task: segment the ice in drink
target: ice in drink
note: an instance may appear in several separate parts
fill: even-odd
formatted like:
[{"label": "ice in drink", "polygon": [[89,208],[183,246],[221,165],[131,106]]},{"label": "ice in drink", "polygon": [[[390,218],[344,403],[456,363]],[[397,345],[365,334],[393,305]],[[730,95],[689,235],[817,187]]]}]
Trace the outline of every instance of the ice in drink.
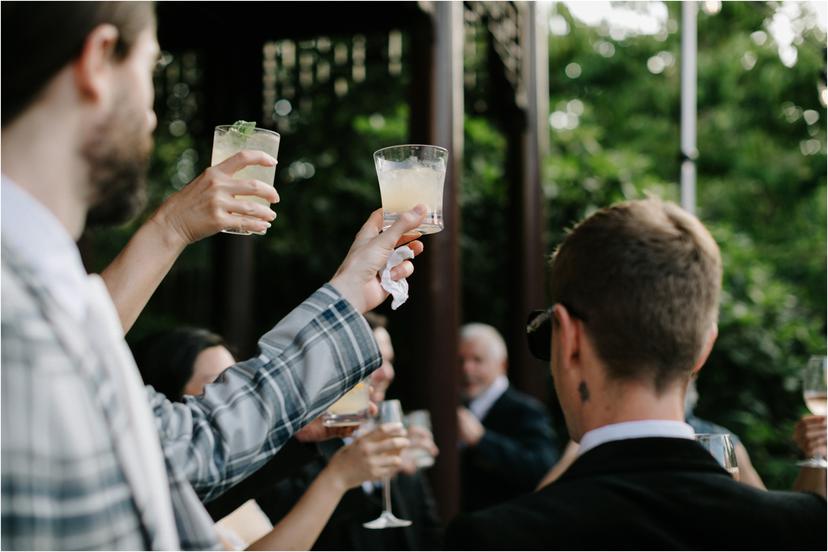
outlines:
[{"label": "ice in drink", "polygon": [[422,145],[404,145],[385,148],[374,153],[375,165],[379,183],[384,215],[384,228],[388,227],[399,218],[400,214],[411,209],[418,204],[424,204],[427,209],[426,219],[413,231],[425,234],[435,233],[443,230],[443,189],[447,164],[448,153],[445,149],[434,146]]},{"label": "ice in drink", "polygon": [[[280,134],[264,129],[252,128],[253,123],[248,123],[248,127],[237,125],[225,125],[217,126],[215,130],[211,162],[211,167],[218,164],[243,150],[253,150],[262,151],[277,159],[280,138]],[[250,165],[234,174],[233,178],[239,180],[255,179],[272,186],[274,185],[276,166],[268,167],[257,165]],[[236,198],[269,205],[267,201],[256,196],[237,195]],[[248,235],[253,232],[241,232],[230,230],[224,232]]]},{"label": "ice in drink", "polygon": [[418,204],[424,204],[427,209],[427,216],[422,225],[423,229],[417,229],[423,233],[434,233],[443,229],[442,219],[443,185],[445,171],[439,171],[431,168],[414,166],[410,168],[393,169],[378,171],[378,177],[384,212],[384,221],[388,227],[398,218],[400,214],[411,209]]}]

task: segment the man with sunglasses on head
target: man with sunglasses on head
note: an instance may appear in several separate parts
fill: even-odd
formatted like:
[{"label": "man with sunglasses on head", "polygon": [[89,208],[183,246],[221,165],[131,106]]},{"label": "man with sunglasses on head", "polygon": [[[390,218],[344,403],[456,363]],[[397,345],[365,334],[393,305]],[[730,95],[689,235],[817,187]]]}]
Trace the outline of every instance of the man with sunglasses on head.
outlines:
[{"label": "man with sunglasses on head", "polygon": [[550,288],[551,308],[528,325],[533,352],[549,360],[552,376],[572,440],[580,443],[579,457],[558,480],[537,491],[490,509],[458,517],[448,529],[448,549],[826,549],[826,503],[823,497],[808,493],[763,491],[737,483],[694,439],[693,429],[684,422],[684,397],[690,379],[701,369],[715,341],[722,270],[720,252],[711,235],[696,218],[671,203],[650,199],[617,204],[591,215],[568,234],[551,261]]}]

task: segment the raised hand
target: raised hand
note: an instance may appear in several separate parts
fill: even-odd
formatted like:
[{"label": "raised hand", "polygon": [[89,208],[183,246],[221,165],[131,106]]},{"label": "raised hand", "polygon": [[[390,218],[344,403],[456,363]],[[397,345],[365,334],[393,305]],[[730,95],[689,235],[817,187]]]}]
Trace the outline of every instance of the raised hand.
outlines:
[{"label": "raised hand", "polygon": [[[385,231],[381,232],[383,220],[382,209],[375,210],[358,233],[345,259],[330,282],[359,312],[364,313],[374,308],[387,298],[388,293],[381,287],[378,272],[384,269],[389,256],[397,246],[411,239],[410,235],[403,238],[404,234],[416,228],[426,215],[426,208],[419,204],[414,209],[401,214],[399,219]],[[405,260],[391,270],[391,278],[396,281],[409,276],[415,271],[411,261]],[[416,240],[406,243],[416,256],[424,250],[422,242]]]},{"label": "raised hand", "polygon": [[[302,442],[319,442],[335,438],[341,438],[349,436],[359,427],[359,425],[332,427],[324,426],[321,415],[295,433],[295,437]],[[368,411],[369,417],[373,418],[378,413],[378,406],[374,403],[370,401]]]},{"label": "raised hand", "polygon": [[347,488],[353,488],[365,481],[373,481],[393,476],[399,471],[401,464],[401,451],[411,444],[405,436],[405,429],[399,424],[385,424],[356,439],[350,444],[340,449],[331,459],[328,466],[336,475],[338,480]]},{"label": "raised hand", "polygon": [[232,177],[235,173],[250,165],[275,166],[278,161],[262,151],[244,150],[228,158],[221,163],[207,169],[185,187],[165,200],[153,217],[169,230],[172,238],[184,246],[228,228],[257,232],[264,232],[276,216],[275,212],[265,205],[234,197],[239,195],[260,197],[269,203],[278,203],[279,197],[274,187],[257,180],[237,180]]},{"label": "raised hand", "polygon": [[826,446],[828,442],[828,438],[826,435],[826,416],[819,416],[810,415],[802,417],[796,424],[793,437],[797,445],[804,454],[808,457],[819,456],[826,457]]}]

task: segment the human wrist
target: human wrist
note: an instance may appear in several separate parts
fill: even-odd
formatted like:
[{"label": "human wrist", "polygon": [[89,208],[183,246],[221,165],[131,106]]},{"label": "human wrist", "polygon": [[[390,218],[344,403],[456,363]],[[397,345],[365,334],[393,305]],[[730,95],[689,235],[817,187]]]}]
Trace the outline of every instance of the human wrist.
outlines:
[{"label": "human wrist", "polygon": [[333,277],[329,282],[343,298],[351,304],[359,313],[364,314],[366,310],[364,298],[362,296],[360,286],[356,285],[343,275],[339,274]]},{"label": "human wrist", "polygon": [[325,470],[319,475],[319,478],[326,488],[329,488],[342,495],[352,487],[347,480],[338,459],[332,459]]},{"label": "human wrist", "polygon": [[159,208],[149,219],[145,227],[159,238],[158,242],[171,252],[177,254],[181,253],[191,241],[186,234],[173,221],[166,208],[164,203]]}]

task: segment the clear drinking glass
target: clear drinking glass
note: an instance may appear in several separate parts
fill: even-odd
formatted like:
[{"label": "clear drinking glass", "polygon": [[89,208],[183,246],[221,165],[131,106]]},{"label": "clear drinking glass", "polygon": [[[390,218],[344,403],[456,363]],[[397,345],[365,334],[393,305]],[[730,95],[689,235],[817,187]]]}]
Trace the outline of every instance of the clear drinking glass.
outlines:
[{"label": "clear drinking glass", "polygon": [[[383,495],[384,502],[383,511],[377,519],[364,523],[363,527],[370,529],[379,529],[410,526],[413,522],[400,519],[393,515],[391,501],[391,478],[384,478],[383,483]],[[402,425],[402,409],[399,400],[387,400],[380,403],[379,417],[378,422],[382,424],[388,424],[393,423]]]},{"label": "clear drinking glass", "polygon": [[[802,372],[802,382],[803,396],[807,407],[812,414],[820,416],[825,416],[828,409],[826,405],[826,371],[828,371],[828,361],[826,356],[811,356]],[[824,468],[828,467],[828,463],[825,458],[819,455],[816,455],[811,458],[797,463],[797,465],[809,467]]]},{"label": "clear drinking glass", "polygon": [[384,223],[384,228],[388,227],[399,218],[399,214],[411,209],[418,204],[427,206],[427,215],[419,227],[412,231],[424,234],[436,233],[443,229],[443,189],[448,158],[448,151],[441,147],[430,145],[399,145],[380,149],[373,154],[382,200]]},{"label": "clear drinking glass", "polygon": [[329,427],[335,427],[359,425],[369,419],[369,408],[370,404],[369,389],[370,382],[368,377],[359,382],[337,401],[328,408],[326,412],[322,414],[323,425]]},{"label": "clear drinking glass", "polygon": [[695,434],[696,441],[706,449],[726,471],[728,471],[735,480],[739,481],[739,470],[734,447],[730,435],[725,433],[718,433],[714,434]]},{"label": "clear drinking glass", "polygon": [[[230,157],[243,150],[253,150],[262,151],[277,159],[280,140],[280,134],[266,129],[256,128],[250,133],[246,134],[238,131],[234,125],[220,125],[215,128],[211,162],[211,166],[215,166]],[[232,177],[239,180],[255,179],[270,185],[274,185],[276,167],[268,167],[256,165],[251,165],[235,173]],[[227,233],[241,235],[248,235],[255,234],[262,235],[266,232],[252,232],[239,229],[228,228],[221,231]],[[256,196],[237,195],[236,199],[242,199],[268,205],[267,201]]]},{"label": "clear drinking glass", "polygon": [[434,463],[435,459],[426,448],[416,445],[417,441],[415,433],[416,429],[412,430],[412,428],[419,428],[426,430],[431,434],[432,428],[430,414],[428,410],[414,410],[405,415],[405,425],[409,432],[409,438],[413,445],[403,450],[403,456],[411,459],[418,468],[431,467]]}]

